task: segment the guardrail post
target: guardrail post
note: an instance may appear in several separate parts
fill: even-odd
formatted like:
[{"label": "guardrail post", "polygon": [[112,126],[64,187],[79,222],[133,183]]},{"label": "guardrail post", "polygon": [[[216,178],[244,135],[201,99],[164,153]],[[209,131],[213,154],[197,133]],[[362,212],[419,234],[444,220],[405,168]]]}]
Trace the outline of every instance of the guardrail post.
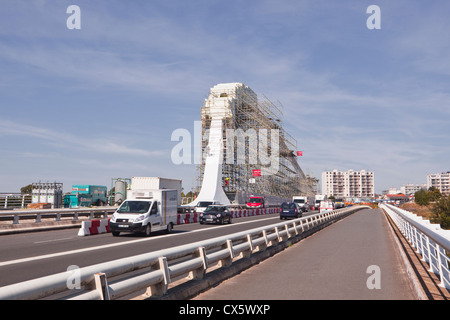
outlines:
[{"label": "guardrail post", "polygon": [[427,257],[428,255],[428,263],[430,267],[429,267],[428,271],[433,272],[433,261],[432,250],[434,250],[434,247],[432,245],[431,240],[428,236],[427,239],[427,244],[428,252]]},{"label": "guardrail post", "polygon": [[303,220],[300,220],[300,224],[299,225],[301,228],[301,233],[305,232],[304,231],[304,229]]},{"label": "guardrail post", "polygon": [[291,235],[289,231],[289,225],[287,222],[285,225],[286,237],[286,239],[288,239],[292,236]]},{"label": "guardrail post", "polygon": [[225,258],[220,260],[219,263],[220,267],[227,267],[231,265],[232,263],[232,261],[235,257],[232,241],[231,240],[227,240],[225,245],[223,245],[224,250],[225,249],[228,249],[229,253],[229,256]]},{"label": "guardrail post", "polygon": [[420,234],[420,249],[422,257],[422,259],[421,260],[426,262],[425,247],[424,243],[426,236],[421,233]]},{"label": "guardrail post", "polygon": [[13,220],[13,224],[19,224],[19,222],[20,216],[17,214],[15,214]]},{"label": "guardrail post", "polygon": [[278,227],[275,227],[275,231],[276,237],[275,239],[271,241],[271,246],[275,246],[276,245],[281,241],[282,241],[282,240],[279,233]]},{"label": "guardrail post", "polygon": [[414,244],[416,245],[414,245],[416,249],[416,252],[420,254],[421,253],[419,241],[420,236],[419,232],[420,231],[416,229],[418,228],[414,228]]},{"label": "guardrail post", "polygon": [[426,261],[430,264],[431,264],[432,258],[432,254],[433,254],[432,250],[434,250],[434,242],[429,236],[425,235],[425,246],[427,251],[426,256]]},{"label": "guardrail post", "polygon": [[262,236],[264,240],[264,242],[263,243],[258,245],[257,248],[259,252],[266,250],[268,244],[267,235],[264,229],[262,232]]},{"label": "guardrail post", "polygon": [[246,239],[247,237],[248,249],[243,251],[242,250],[241,257],[244,258],[248,258],[250,257],[252,253],[254,248],[253,249],[252,236],[249,234],[247,234]]},{"label": "guardrail post", "polygon": [[318,216],[314,216],[312,219],[312,227],[315,228],[318,224]]},{"label": "guardrail post", "polygon": [[443,272],[443,263],[442,259],[441,254],[445,254],[445,250],[439,246],[436,242],[436,251],[438,264],[439,274],[441,282],[439,285],[441,287],[445,287],[445,284]]},{"label": "guardrail post", "polygon": [[101,300],[109,300],[111,299],[109,291],[109,289],[105,273],[95,273],[94,276],[95,283],[95,287],[99,294],[100,294]]},{"label": "guardrail post", "polygon": [[297,235],[300,233],[298,231],[296,222],[294,220],[293,225],[295,234]]},{"label": "guardrail post", "polygon": [[170,284],[170,275],[168,267],[167,258],[165,257],[160,257],[159,260],[159,268],[163,275],[163,281],[157,284],[149,286],[151,287],[147,290],[147,295],[156,296],[162,296],[167,293],[168,287],[169,282]]},{"label": "guardrail post", "polygon": [[35,222],[37,223],[41,222],[41,214],[39,213],[36,214],[36,218]]},{"label": "guardrail post", "polygon": [[193,256],[199,257],[201,258],[203,263],[201,267],[190,271],[189,274],[188,278],[192,280],[198,280],[203,278],[207,268],[208,268],[207,258],[206,253],[205,247],[199,247],[197,253]]}]

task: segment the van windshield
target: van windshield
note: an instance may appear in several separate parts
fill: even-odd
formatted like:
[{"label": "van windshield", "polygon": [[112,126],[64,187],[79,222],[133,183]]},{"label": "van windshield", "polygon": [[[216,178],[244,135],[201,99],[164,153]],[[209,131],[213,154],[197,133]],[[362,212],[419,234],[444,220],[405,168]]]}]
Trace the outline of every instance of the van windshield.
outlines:
[{"label": "van windshield", "polygon": [[142,214],[148,212],[149,209],[152,202],[153,201],[134,201],[126,200],[120,207],[117,211],[119,213]]},{"label": "van windshield", "polygon": [[212,201],[201,201],[199,202],[198,202],[196,206],[199,207],[207,207],[212,204]]},{"label": "van windshield", "polygon": [[294,202],[297,203],[305,203],[305,200],[303,199],[295,199]]},{"label": "van windshield", "polygon": [[262,199],[260,198],[250,198],[248,201],[248,203],[262,203]]}]

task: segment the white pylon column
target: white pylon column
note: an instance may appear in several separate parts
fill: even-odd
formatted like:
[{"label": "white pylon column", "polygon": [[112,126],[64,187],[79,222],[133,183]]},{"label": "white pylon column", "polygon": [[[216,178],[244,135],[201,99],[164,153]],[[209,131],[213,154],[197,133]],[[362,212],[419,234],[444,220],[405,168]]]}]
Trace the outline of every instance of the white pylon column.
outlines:
[{"label": "white pylon column", "polygon": [[189,206],[195,206],[200,201],[218,201],[222,204],[229,205],[230,202],[223,189],[222,182],[223,145],[223,129],[222,131],[223,119],[220,117],[213,117],[211,121],[205,166],[202,186],[198,196]]}]

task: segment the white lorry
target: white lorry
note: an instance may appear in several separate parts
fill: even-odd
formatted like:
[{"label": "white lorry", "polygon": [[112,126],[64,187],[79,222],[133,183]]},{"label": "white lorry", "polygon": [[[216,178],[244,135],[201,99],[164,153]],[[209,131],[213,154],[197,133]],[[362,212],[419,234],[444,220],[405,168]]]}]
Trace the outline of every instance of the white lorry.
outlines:
[{"label": "white lorry", "polygon": [[298,204],[299,206],[303,212],[307,212],[309,209],[308,198],[305,196],[293,196],[292,201]]},{"label": "white lorry", "polygon": [[178,196],[178,206],[181,202],[182,180],[176,179],[172,179],[157,177],[132,177],[131,182],[130,190],[127,190],[127,198],[136,190],[145,190],[152,189],[150,190],[161,189],[173,189],[177,190]]},{"label": "white lorry", "polygon": [[314,207],[315,205],[315,210],[319,210],[321,201],[323,201],[327,200],[327,196],[325,195],[317,194],[319,195],[315,195],[315,202]]},{"label": "white lorry", "polygon": [[157,189],[153,190],[147,189],[142,190],[132,190],[128,193],[127,198],[115,212],[111,218],[109,223],[109,227],[113,236],[117,236],[122,232],[133,232],[131,233],[142,232],[148,236],[155,231],[166,230],[169,234],[177,222],[178,190],[164,189]]}]

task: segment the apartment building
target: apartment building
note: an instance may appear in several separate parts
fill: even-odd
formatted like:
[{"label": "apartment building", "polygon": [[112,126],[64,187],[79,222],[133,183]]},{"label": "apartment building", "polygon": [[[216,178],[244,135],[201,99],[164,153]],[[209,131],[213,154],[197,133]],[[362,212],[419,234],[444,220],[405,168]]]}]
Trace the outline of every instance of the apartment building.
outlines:
[{"label": "apartment building", "polygon": [[374,197],[374,173],[369,171],[363,170],[359,171],[349,170],[345,172],[340,171],[336,170],[322,172],[322,194],[326,194],[328,196],[333,196],[337,198],[346,197]]},{"label": "apartment building", "polygon": [[424,190],[428,190],[427,185],[425,184],[419,185],[411,184],[407,184],[400,187],[400,189],[393,187],[389,188],[386,192],[383,192],[383,194],[402,194],[409,195],[413,194],[418,191],[422,189]]},{"label": "apartment building", "polygon": [[420,185],[411,184],[408,184],[404,185],[400,188],[401,192],[402,193],[407,195],[412,194],[413,194],[418,191],[424,189],[422,190],[427,190],[427,186],[426,184]]},{"label": "apartment building", "polygon": [[427,177],[427,190],[431,187],[435,187],[436,188],[440,191],[442,195],[450,195],[450,171],[449,171],[438,174],[428,174]]}]

